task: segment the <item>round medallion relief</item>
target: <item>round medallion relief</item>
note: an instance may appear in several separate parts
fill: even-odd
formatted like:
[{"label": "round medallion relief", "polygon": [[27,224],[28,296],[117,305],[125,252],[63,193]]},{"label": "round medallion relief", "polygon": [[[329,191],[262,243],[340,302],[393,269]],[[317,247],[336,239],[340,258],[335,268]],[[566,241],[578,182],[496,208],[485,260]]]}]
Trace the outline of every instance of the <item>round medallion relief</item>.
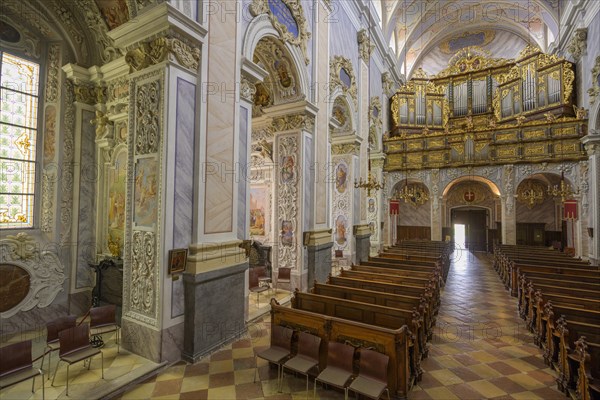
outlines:
[{"label": "round medallion relief", "polygon": [[26,270],[16,265],[10,264],[0,264],[0,275],[2,278],[0,281],[0,312],[5,312],[11,309],[20,303],[28,294],[30,287],[30,275]]}]

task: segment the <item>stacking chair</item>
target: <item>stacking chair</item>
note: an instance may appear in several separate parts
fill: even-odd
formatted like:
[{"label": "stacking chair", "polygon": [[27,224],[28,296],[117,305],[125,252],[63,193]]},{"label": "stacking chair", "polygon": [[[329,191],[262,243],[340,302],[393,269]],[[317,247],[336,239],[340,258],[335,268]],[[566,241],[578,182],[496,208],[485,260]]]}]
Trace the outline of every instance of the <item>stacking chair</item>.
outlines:
[{"label": "stacking chair", "polygon": [[317,381],[343,389],[346,400],[348,399],[348,385],[353,375],[353,363],[355,348],[352,346],[337,342],[328,342],[327,365],[325,369],[315,378],[313,392],[313,397],[316,398],[316,387]]},{"label": "stacking chair", "polygon": [[44,380],[44,374],[42,370],[33,367],[32,356],[31,357],[32,341],[28,340],[22,342],[16,343],[0,348],[0,389],[15,385],[26,380],[33,378],[32,387],[32,392],[34,392],[35,383],[35,379],[38,375],[42,375],[42,399],[45,399]]},{"label": "stacking chair", "polygon": [[100,335],[111,332],[115,332],[115,337],[117,345],[117,351],[120,352],[119,333],[119,327],[116,320],[116,306],[112,304],[106,306],[91,308],[89,313],[90,315],[90,332],[92,336],[96,335]]},{"label": "stacking chair", "polygon": [[[291,344],[293,333],[293,329],[277,325],[272,325],[271,339],[271,343],[270,347],[256,354],[256,358],[262,358],[270,362],[277,364],[277,383],[279,388],[281,376],[282,363],[288,359],[291,355]],[[257,359],[256,360],[256,365],[254,377],[254,382],[256,382],[256,377],[258,370]]]},{"label": "stacking chair", "polygon": [[260,278],[266,275],[266,268],[262,267],[255,267],[249,269],[249,291],[257,294],[257,307],[261,306],[260,305],[260,293],[264,292],[269,290],[269,286],[260,286]]},{"label": "stacking chair", "polygon": [[53,387],[60,361],[67,362],[67,368],[66,393],[68,397],[69,373],[69,368],[71,364],[89,359],[88,371],[91,365],[91,357],[100,354],[102,362],[102,379],[104,379],[103,370],[103,354],[101,350],[91,346],[89,341],[90,329],[87,323],[59,332],[59,340],[60,344],[59,355],[60,358],[57,364],[54,376],[52,382]]},{"label": "stacking chair", "polygon": [[388,369],[389,357],[381,353],[367,349],[360,349],[359,374],[352,382],[348,388],[349,390],[373,399],[379,399],[383,392],[387,391],[388,400],[390,399],[389,390],[387,386],[388,376]]},{"label": "stacking chair", "polygon": [[276,284],[276,292],[279,287],[280,283],[286,283],[290,284],[291,282],[291,268],[285,267],[280,267],[282,268],[278,268],[278,272]]},{"label": "stacking chair", "polygon": [[306,386],[307,396],[308,398],[309,382],[309,377],[308,372],[315,367],[319,368],[319,354],[321,339],[320,337],[304,332],[299,332],[298,339],[298,348],[297,355],[289,359],[283,365],[282,370],[281,385],[283,381],[283,374],[286,368],[290,370],[301,374],[306,375]]},{"label": "stacking chair", "polygon": [[[66,317],[61,317],[47,324],[47,344],[43,355],[41,364],[40,368],[43,369],[46,354],[50,355],[49,356],[48,372],[50,372],[51,364],[51,358],[52,352],[59,350],[60,346],[59,338],[58,333],[63,330],[74,327],[76,324],[76,316],[64,316]],[[48,373],[48,379],[50,379],[50,373]]]}]

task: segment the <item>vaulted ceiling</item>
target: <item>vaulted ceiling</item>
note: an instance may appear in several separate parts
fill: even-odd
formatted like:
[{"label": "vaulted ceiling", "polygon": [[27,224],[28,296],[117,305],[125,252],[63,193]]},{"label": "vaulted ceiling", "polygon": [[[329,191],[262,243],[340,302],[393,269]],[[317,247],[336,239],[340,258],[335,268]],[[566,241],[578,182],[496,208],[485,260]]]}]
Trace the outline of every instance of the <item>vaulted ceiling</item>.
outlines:
[{"label": "vaulted ceiling", "polygon": [[383,32],[396,56],[400,68],[409,78],[412,72],[421,67],[428,73],[435,74],[445,67],[452,56],[461,49],[470,46],[476,46],[491,54],[494,58],[513,58],[529,43],[539,46],[543,51],[559,35],[558,20],[560,9],[558,0],[500,0],[496,1],[466,0],[372,0],[380,17]]}]

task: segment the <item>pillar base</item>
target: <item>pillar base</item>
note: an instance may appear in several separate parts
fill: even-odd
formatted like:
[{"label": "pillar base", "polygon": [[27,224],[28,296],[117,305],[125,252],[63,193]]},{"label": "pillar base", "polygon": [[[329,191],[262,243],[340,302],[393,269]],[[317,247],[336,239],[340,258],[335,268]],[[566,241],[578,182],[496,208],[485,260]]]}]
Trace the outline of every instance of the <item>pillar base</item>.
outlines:
[{"label": "pillar base", "polygon": [[356,248],[356,264],[364,261],[368,261],[371,247],[370,240],[371,234],[370,229],[368,225],[354,225],[354,235],[356,243],[355,250]]},{"label": "pillar base", "polygon": [[235,338],[244,334],[246,329],[244,312],[245,308],[245,273],[248,268],[248,261],[220,268],[197,273],[185,273],[183,277],[185,293],[184,348],[181,359],[192,363],[196,362],[204,356]]}]

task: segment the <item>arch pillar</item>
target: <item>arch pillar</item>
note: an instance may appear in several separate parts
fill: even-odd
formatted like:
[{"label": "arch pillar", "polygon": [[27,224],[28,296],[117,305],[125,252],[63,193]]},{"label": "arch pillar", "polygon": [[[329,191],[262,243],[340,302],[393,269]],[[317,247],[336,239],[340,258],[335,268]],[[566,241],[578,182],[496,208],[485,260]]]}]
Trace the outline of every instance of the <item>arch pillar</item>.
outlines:
[{"label": "arch pillar", "polygon": [[588,255],[591,262],[595,265],[600,265],[600,174],[600,133],[591,130],[588,135],[582,139],[588,154],[589,160],[588,168],[589,180],[589,209],[588,227],[592,229],[592,236],[589,240],[589,244]]},{"label": "arch pillar", "polygon": [[502,214],[501,217],[501,235],[503,244],[514,245],[516,244],[516,228],[515,191],[515,180],[514,165],[504,165],[502,172],[502,179],[504,191],[501,197]]}]

